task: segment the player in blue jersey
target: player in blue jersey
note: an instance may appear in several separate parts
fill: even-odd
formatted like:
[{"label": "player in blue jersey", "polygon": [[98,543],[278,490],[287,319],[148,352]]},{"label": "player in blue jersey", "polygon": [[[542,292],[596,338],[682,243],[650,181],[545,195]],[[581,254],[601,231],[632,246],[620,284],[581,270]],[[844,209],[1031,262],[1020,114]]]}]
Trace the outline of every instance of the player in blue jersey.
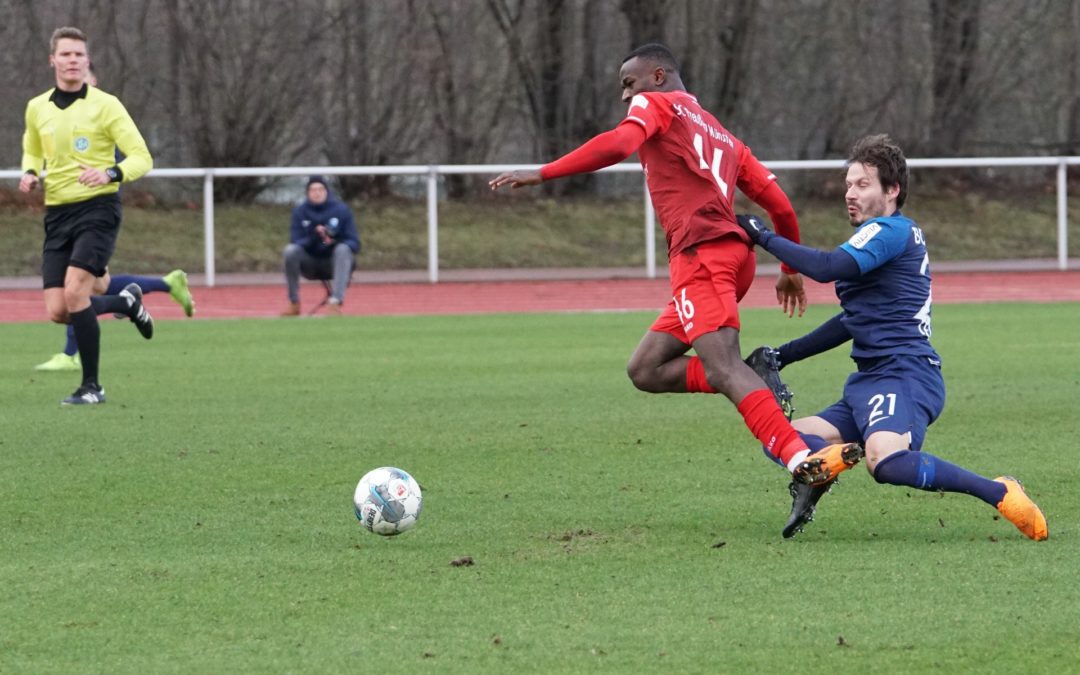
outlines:
[{"label": "player in blue jersey", "polygon": [[802,246],[772,232],[755,216],[739,216],[739,222],[752,240],[792,268],[820,282],[834,282],[842,311],[807,335],[786,344],[770,354],[780,367],[852,341],[851,355],[858,369],[847,378],[841,399],[816,415],[795,420],[793,425],[814,452],[793,471],[793,508],[783,536],[792,537],[813,515],[816,503],[840,473],[858,461],[858,456],[841,456],[842,443],[860,443],[865,449],[866,467],[877,482],[931,491],[956,492],[974,496],[995,507],[1031,540],[1045,540],[1048,534],[1045,516],[1016,479],[1004,476],[991,480],[922,451],[926,430],[941,413],[946,398],[940,358],[931,345],[931,280],[929,258],[923,233],[915,223],[900,212],[906,200],[908,171],[903,152],[886,135],[867,136],[855,144],[848,159],[846,203],[850,221],[857,231],[848,241],[828,252]]},{"label": "player in blue jersey", "polygon": [[[195,311],[195,303],[190,291],[186,273],[179,268],[162,277],[154,276],[121,275],[111,276],[108,272],[102,277],[97,278],[94,283],[93,293],[99,295],[112,295],[118,293],[132,283],[138,285],[144,294],[155,292],[167,292],[176,303],[180,305],[186,316],[191,317]],[[46,361],[35,366],[34,370],[48,372],[81,371],[81,364],[78,354],[78,348],[73,326],[69,324],[66,328],[66,341],[62,352],[55,354]]]}]

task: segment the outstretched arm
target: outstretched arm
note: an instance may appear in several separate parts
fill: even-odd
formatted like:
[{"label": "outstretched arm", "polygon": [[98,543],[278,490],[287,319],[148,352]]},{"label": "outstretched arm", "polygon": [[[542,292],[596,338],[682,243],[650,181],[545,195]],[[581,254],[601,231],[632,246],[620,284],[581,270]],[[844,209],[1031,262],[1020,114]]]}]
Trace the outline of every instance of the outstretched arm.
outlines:
[{"label": "outstretched arm", "polygon": [[646,139],[646,131],[637,124],[621,124],[614,129],[597,135],[578,148],[537,170],[520,170],[503,173],[488,182],[492,190],[508,184],[512,188],[538,184],[545,181],[574,174],[589,173],[620,162],[631,156]]},{"label": "outstretched arm", "polygon": [[779,259],[814,280],[823,283],[841,280],[850,280],[859,277],[861,273],[857,263],[851,255],[841,248],[826,252],[797,244],[779,235],[774,235],[763,247]]},{"label": "outstretched arm", "polygon": [[850,340],[851,336],[841,321],[843,313],[834,316],[809,333],[801,337],[780,346],[777,350],[779,357],[779,368],[824,352],[834,348]]},{"label": "outstretched arm", "polygon": [[818,282],[828,282],[854,279],[862,275],[858,264],[852,255],[840,247],[827,252],[800,245],[770,231],[761,219],[752,215],[739,215],[737,221],[754,243],[764,248],[784,263]]}]

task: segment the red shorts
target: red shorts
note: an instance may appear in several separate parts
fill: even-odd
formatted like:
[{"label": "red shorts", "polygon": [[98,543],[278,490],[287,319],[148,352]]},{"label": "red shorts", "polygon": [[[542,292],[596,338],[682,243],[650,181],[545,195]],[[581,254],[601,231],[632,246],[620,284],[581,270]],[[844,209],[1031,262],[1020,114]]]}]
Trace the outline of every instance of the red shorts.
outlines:
[{"label": "red shorts", "polygon": [[653,331],[668,333],[690,345],[700,336],[723,327],[740,328],[737,304],[749,289],[756,271],[756,260],[751,248],[737,236],[726,236],[690,247],[669,260],[672,299],[651,327]]}]

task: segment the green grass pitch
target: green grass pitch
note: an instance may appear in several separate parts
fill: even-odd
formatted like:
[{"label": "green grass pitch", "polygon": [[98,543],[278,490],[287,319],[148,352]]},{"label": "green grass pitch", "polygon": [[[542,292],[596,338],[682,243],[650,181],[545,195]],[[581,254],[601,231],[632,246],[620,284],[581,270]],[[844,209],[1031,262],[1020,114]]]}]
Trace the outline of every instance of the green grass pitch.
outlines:
[{"label": "green grass pitch", "polygon": [[[76,376],[31,371],[62,344],[62,330],[46,324],[0,325],[0,673],[374,672],[395,669],[430,672],[1002,672],[1077,672],[1080,610],[1078,515],[1077,408],[1080,392],[1080,305],[937,306],[934,341],[944,359],[949,398],[945,413],[929,432],[926,450],[991,477],[1005,473],[1019,476],[1048,515],[1050,540],[1034,544],[977,499],[878,485],[859,467],[822,501],[817,520],[793,541],[779,538],[790,504],[783,472],[767,461],[727,401],[706,395],[649,395],[635,391],[624,374],[626,358],[654,317],[639,313],[160,322],[154,341],[145,344],[127,322],[103,320],[103,379],[109,402],[97,408],[63,409],[57,403],[77,385]],[[351,491],[364,471],[391,464],[409,470],[424,487],[425,507],[417,528],[394,539],[363,532],[351,511]],[[850,366],[845,348],[784,370],[802,415],[835,401]],[[829,316],[833,308],[815,307],[800,321],[766,309],[744,311],[743,351],[798,336]],[[451,566],[466,555],[475,565]]]}]

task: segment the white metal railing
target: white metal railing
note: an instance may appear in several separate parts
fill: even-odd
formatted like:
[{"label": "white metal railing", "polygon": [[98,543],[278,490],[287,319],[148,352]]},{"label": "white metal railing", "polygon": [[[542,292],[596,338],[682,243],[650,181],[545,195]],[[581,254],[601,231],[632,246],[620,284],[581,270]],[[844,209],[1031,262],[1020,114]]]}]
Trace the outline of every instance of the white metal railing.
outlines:
[{"label": "white metal railing", "polygon": [[[483,174],[493,176],[504,171],[540,168],[535,164],[494,164],[486,165],[324,166],[288,167],[172,168],[153,169],[148,175],[163,178],[203,178],[205,281],[208,286],[215,286],[214,177],[279,177],[318,174],[335,176],[356,175],[381,176],[426,176],[428,255],[428,280],[433,283],[438,282],[438,180],[441,175]],[[909,168],[1052,167],[1056,167],[1057,219],[1057,267],[1061,270],[1068,269],[1067,167],[1080,165],[1080,156],[1063,157],[1009,157],[926,159],[908,159]],[[655,241],[656,228],[655,215],[647,188],[644,188],[646,273],[649,278],[655,278],[657,273]],[[772,170],[799,170],[844,169],[845,160],[788,160],[763,162]],[[626,162],[600,170],[604,172],[641,173],[641,166],[636,163]],[[22,173],[17,170],[0,170],[0,179],[18,179]]]}]

